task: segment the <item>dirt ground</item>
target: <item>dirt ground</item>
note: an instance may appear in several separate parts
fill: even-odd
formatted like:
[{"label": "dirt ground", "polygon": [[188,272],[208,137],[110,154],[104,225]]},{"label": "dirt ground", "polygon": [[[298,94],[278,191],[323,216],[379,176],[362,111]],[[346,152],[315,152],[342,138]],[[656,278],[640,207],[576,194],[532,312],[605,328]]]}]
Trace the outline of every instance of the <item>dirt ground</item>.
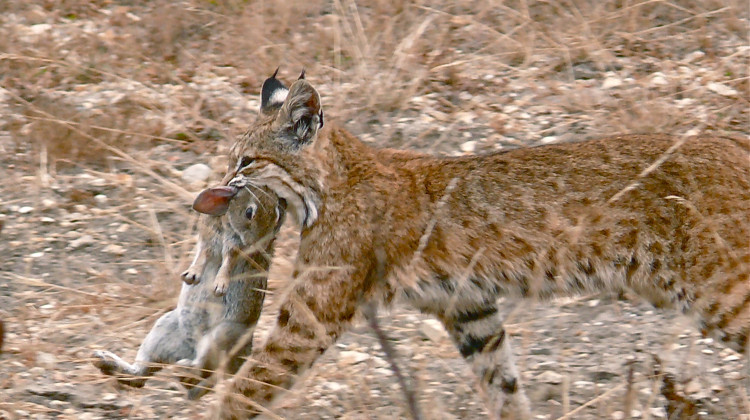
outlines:
[{"label": "dirt ground", "polygon": [[[590,138],[607,134],[655,132],[750,136],[750,5],[744,0],[395,1],[297,0],[283,1],[6,0],[0,3],[0,297],[0,316],[6,323],[6,340],[0,359],[0,419],[203,418],[216,397],[211,393],[198,402],[188,401],[168,367],[141,389],[122,389],[90,364],[93,350],[109,349],[130,360],[155,320],[174,306],[180,285],[178,274],[188,265],[194,240],[196,215],[189,207],[195,194],[222,176],[228,147],[256,115],[260,83],[279,66],[282,79],[293,80],[302,68],[321,92],[328,116],[372,144],[455,155]],[[536,419],[666,419],[660,379],[653,377],[653,355],[662,358],[680,393],[696,401],[701,419],[750,419],[748,364],[740,356],[697,334],[690,320],[637,301],[610,296],[583,296],[549,302],[506,302],[510,330]],[[359,321],[273,409],[281,419],[408,419],[403,395],[371,329]],[[426,419],[472,419],[487,416],[469,368],[434,321],[398,305],[379,317],[398,353],[398,363],[408,372]],[[295,244],[294,227],[286,226],[270,277],[276,290],[288,281]],[[273,319],[274,294],[269,296],[256,340],[262,340]]]}]

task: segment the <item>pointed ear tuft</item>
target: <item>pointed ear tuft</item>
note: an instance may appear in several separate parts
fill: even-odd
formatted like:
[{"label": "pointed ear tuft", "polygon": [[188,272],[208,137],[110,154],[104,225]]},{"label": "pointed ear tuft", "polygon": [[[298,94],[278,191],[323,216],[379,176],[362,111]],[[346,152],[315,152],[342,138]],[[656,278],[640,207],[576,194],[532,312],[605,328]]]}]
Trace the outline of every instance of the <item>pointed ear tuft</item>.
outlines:
[{"label": "pointed ear tuft", "polygon": [[303,68],[299,77],[298,76],[298,80],[302,80],[305,79],[305,68]]},{"label": "pointed ear tuft", "polygon": [[223,187],[225,186],[205,189],[197,196],[193,204],[192,208],[201,213],[213,216],[221,216],[227,212],[231,199],[236,195],[239,190],[235,187]]},{"label": "pointed ear tuft", "polygon": [[311,142],[315,137],[323,122],[321,101],[318,91],[306,80],[302,79],[296,81],[291,87],[289,93],[280,113],[281,119],[286,136],[290,140],[296,145],[302,145]]},{"label": "pointed ear tuft", "polygon": [[276,77],[278,73],[279,69],[278,67],[271,77],[265,80],[262,86],[261,93],[261,105],[260,109],[261,113],[269,113],[279,108],[284,102],[289,91]]}]

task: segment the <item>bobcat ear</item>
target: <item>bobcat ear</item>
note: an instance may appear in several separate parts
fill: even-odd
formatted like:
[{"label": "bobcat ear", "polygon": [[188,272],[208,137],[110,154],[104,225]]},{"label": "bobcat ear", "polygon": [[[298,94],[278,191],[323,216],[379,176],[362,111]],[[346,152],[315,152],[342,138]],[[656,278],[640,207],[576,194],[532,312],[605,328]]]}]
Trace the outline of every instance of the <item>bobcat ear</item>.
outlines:
[{"label": "bobcat ear", "polygon": [[201,213],[213,216],[221,216],[227,212],[231,199],[238,193],[239,189],[235,187],[229,187],[223,186],[205,189],[197,196],[192,206],[193,209]]},{"label": "bobcat ear", "polygon": [[276,78],[279,68],[277,68],[273,75],[264,81],[261,91],[261,105],[260,109],[261,113],[269,113],[277,109],[282,106],[289,92],[289,90]]},{"label": "bobcat ear", "polygon": [[321,104],[320,96],[316,89],[305,79],[298,79],[292,85],[280,113],[284,135],[296,145],[303,145],[312,141],[315,137],[318,131],[323,125],[323,114]]}]

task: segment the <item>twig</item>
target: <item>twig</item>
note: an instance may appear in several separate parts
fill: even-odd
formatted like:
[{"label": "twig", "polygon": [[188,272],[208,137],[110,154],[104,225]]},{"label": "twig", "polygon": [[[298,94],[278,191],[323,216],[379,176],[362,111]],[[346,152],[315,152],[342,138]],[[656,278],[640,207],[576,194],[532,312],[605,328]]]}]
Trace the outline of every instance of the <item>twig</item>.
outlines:
[{"label": "twig", "polygon": [[396,362],[397,355],[386,334],[381,328],[377,319],[376,306],[374,302],[371,301],[364,306],[363,313],[368,322],[369,326],[372,328],[387,359],[405,396],[410,415],[413,420],[419,420],[423,419],[416,398],[416,393],[408,384],[399,366]]}]

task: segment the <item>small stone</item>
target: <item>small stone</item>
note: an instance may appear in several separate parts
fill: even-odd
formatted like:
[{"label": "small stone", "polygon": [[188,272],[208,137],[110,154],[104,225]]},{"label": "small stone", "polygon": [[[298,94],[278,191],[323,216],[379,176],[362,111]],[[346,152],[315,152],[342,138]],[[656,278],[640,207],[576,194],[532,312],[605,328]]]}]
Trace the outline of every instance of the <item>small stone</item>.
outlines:
[{"label": "small stone", "polygon": [[40,222],[45,223],[55,223],[56,221],[55,219],[48,217],[41,217],[40,220]]},{"label": "small stone", "polygon": [[572,385],[576,388],[592,388],[596,385],[593,382],[589,381],[574,381]]},{"label": "small stone", "polygon": [[29,255],[30,258],[39,258],[43,256],[44,256],[44,252],[36,252]]},{"label": "small stone", "polygon": [[623,84],[623,81],[619,78],[611,76],[608,76],[603,82],[601,88],[605,90],[611,89],[619,87]]},{"label": "small stone", "polygon": [[707,84],[707,88],[711,91],[720,95],[728,97],[732,97],[737,96],[738,92],[734,89],[721,83],[714,82]]},{"label": "small stone", "polygon": [[92,244],[95,242],[94,238],[90,235],[85,235],[81,236],[81,237],[70,242],[68,246],[69,249],[76,249],[84,247]]},{"label": "small stone", "polygon": [[732,372],[728,372],[722,376],[728,380],[738,380],[742,378],[742,374],[740,372],[734,371],[730,371]]},{"label": "small stone", "polygon": [[695,394],[701,391],[702,388],[700,383],[697,380],[693,379],[685,385],[684,390],[685,394]]},{"label": "small stone", "polygon": [[126,253],[126,249],[123,247],[119,245],[113,244],[109,244],[103,249],[103,253],[104,252],[117,255],[123,255]]},{"label": "small stone", "polygon": [[339,360],[346,364],[355,364],[360,363],[369,359],[371,355],[356,351],[341,351],[339,355],[340,355]]},{"label": "small stone", "polygon": [[563,375],[552,371],[546,371],[536,376],[536,379],[542,382],[550,384],[558,384],[562,383],[563,379]]},{"label": "small stone", "polygon": [[38,364],[48,368],[52,368],[56,365],[57,361],[56,357],[52,354],[44,352],[38,352],[36,358]]},{"label": "small stone", "polygon": [[50,30],[53,27],[49,24],[44,23],[40,24],[35,24],[30,26],[29,29],[32,33],[36,35],[40,35]]},{"label": "small stone", "polygon": [[541,143],[546,144],[556,143],[559,140],[557,136],[547,136],[540,139]]},{"label": "small stone", "polygon": [[659,418],[665,418],[667,417],[665,409],[662,407],[653,407],[649,409],[650,414],[654,417]]},{"label": "small stone", "polygon": [[618,411],[620,410],[612,412],[611,417],[614,420],[621,420],[625,419],[625,413],[622,411]]},{"label": "small stone", "polygon": [[700,135],[700,131],[698,128],[694,128],[687,131],[686,131],[684,135],[688,137]]},{"label": "small stone", "polygon": [[125,273],[128,274],[135,275],[139,273],[138,270],[137,270],[133,268],[129,268],[125,270]]},{"label": "small stone", "polygon": [[463,143],[459,146],[462,151],[467,153],[471,153],[475,151],[477,142],[472,140],[473,141],[468,141]]},{"label": "small stone", "polygon": [[108,198],[106,195],[102,194],[97,194],[99,195],[94,196],[94,200],[99,204],[106,204],[108,200]]},{"label": "small stone", "polygon": [[343,384],[336,382],[326,382],[322,384],[322,385],[324,389],[335,392],[343,390],[347,388],[347,386]]},{"label": "small stone", "polygon": [[432,319],[426,319],[421,322],[419,327],[419,331],[429,340],[435,342],[439,342],[449,337],[443,326],[438,320]]},{"label": "small stone", "polygon": [[206,182],[212,174],[211,168],[207,165],[201,163],[197,163],[186,168],[182,173],[182,180],[189,184],[198,184]]},{"label": "small stone", "polygon": [[18,209],[18,213],[25,214],[27,214],[33,211],[34,209],[33,207],[27,206],[23,206]]},{"label": "small stone", "polygon": [[689,63],[700,59],[704,57],[705,53],[702,51],[695,51],[686,55],[682,61],[685,63]]},{"label": "small stone", "polygon": [[651,75],[650,86],[655,87],[668,85],[669,83],[666,77],[663,73],[659,72],[657,72]]},{"label": "small stone", "polygon": [[721,359],[725,362],[737,361],[741,359],[741,358],[739,355],[735,354],[731,354]]}]

